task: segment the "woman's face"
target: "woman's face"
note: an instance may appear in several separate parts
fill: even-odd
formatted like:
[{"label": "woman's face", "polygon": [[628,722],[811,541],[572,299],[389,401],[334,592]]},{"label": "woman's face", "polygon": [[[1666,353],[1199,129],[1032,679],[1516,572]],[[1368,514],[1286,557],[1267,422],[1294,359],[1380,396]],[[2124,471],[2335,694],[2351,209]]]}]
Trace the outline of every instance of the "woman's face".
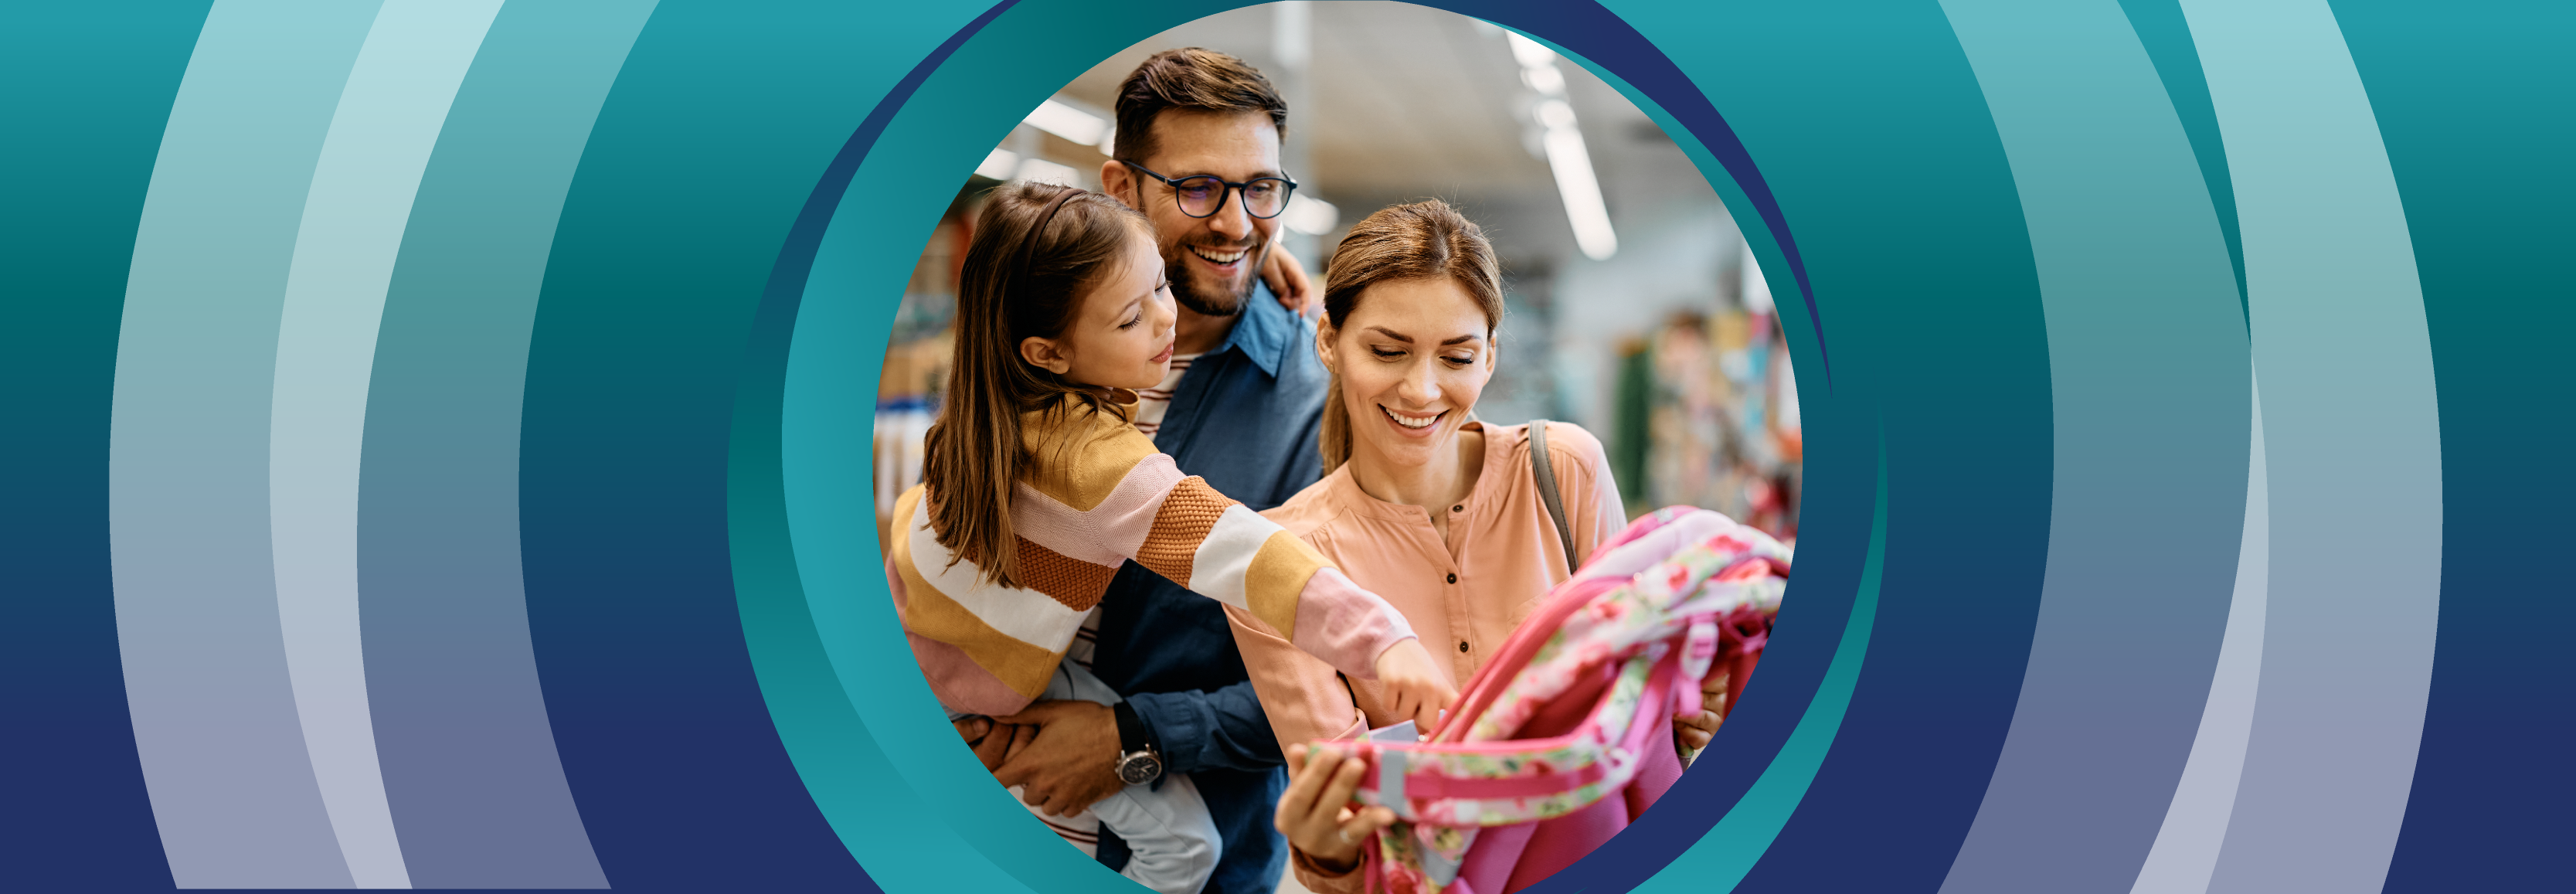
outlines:
[{"label": "woman's face", "polygon": [[1157,387],[1165,376],[1174,343],[1175,308],[1162,260],[1152,240],[1137,232],[1128,239],[1123,257],[1113,260],[1081,300],[1080,308],[1057,338],[1026,338],[1020,347],[1025,360],[1077,384],[1134,389]]},{"label": "woman's face", "polygon": [[1341,326],[1319,329],[1318,346],[1325,364],[1341,376],[1343,404],[1351,423],[1354,459],[1365,458],[1399,467],[1422,466],[1451,455],[1446,451],[1493,372],[1495,352],[1485,312],[1466,289],[1449,277],[1386,281],[1363,290]]}]

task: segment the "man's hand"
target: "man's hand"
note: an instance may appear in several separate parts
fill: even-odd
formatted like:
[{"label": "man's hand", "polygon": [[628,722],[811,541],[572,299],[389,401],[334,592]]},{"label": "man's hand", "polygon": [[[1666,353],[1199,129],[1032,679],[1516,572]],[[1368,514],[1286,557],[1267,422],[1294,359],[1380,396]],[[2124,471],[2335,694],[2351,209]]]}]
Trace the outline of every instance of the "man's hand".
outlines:
[{"label": "man's hand", "polygon": [[1686,749],[1702,749],[1707,746],[1720,726],[1729,680],[1728,672],[1719,669],[1702,680],[1702,709],[1696,716],[1688,717],[1676,714],[1672,720],[1678,743]]},{"label": "man's hand", "polygon": [[1035,728],[1034,738],[1025,745],[1013,747],[994,775],[1004,786],[1022,786],[1024,802],[1040,807],[1049,815],[1072,816],[1123,788],[1115,770],[1121,744],[1111,707],[1078,699],[1036,702],[1017,714],[996,718],[994,722]]},{"label": "man's hand", "polygon": [[1293,312],[1311,319],[1321,311],[1321,293],[1311,282],[1301,264],[1284,246],[1274,245],[1263,262],[1260,275],[1282,305]]}]

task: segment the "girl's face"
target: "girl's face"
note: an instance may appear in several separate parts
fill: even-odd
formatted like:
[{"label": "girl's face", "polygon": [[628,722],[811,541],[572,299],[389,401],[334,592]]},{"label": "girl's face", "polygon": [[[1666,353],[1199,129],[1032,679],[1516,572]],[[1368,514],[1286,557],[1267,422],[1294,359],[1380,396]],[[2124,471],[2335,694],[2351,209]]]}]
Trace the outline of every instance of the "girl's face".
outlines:
[{"label": "girl's face", "polygon": [[1079,309],[1058,338],[1025,338],[1020,347],[1024,360],[1077,384],[1134,389],[1153,388],[1163,380],[1172,354],[1176,314],[1164,264],[1151,238],[1132,233],[1123,256],[1112,262],[1082,298]]},{"label": "girl's face", "polygon": [[1418,467],[1449,456],[1446,451],[1496,368],[1487,318],[1475,299],[1452,278],[1441,277],[1383,282],[1364,289],[1340,328],[1327,324],[1318,331],[1318,350],[1325,364],[1341,376],[1343,402],[1350,419],[1354,457],[1370,456],[1397,467]]}]

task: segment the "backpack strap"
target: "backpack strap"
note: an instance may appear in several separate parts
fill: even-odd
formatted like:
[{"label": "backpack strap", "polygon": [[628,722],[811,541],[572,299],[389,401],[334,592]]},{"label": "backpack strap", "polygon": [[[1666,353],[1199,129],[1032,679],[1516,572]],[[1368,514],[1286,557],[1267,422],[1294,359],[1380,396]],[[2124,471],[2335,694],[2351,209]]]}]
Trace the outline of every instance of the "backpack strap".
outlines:
[{"label": "backpack strap", "polygon": [[1546,444],[1546,428],[1549,420],[1537,419],[1527,424],[1534,474],[1541,498],[1554,524],[1566,562],[1569,573],[1579,567],[1580,561],[1576,554],[1570,523]]}]

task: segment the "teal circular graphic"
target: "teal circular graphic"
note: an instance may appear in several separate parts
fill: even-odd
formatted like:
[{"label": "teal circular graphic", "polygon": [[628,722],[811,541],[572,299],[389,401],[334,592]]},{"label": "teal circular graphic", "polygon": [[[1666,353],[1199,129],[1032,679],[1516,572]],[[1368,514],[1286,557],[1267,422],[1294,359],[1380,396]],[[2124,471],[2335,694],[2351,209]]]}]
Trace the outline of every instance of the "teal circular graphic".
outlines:
[{"label": "teal circular graphic", "polygon": [[[873,513],[870,412],[895,305],[931,224],[988,149],[1057,86],[1142,37],[1246,3],[1052,0],[897,5],[231,1],[0,11],[7,119],[4,266],[14,429],[0,657],[10,672],[5,886],[30,890],[317,887],[1126,891],[1130,883],[1055,839],[957,745],[894,623]],[[1526,34],[1601,77],[1661,125],[1715,186],[1778,295],[1807,432],[1799,570],[1758,680],[1705,759],[1625,833],[1532,891],[2417,891],[2549,889],[2564,874],[2569,623],[2567,370],[2576,126],[2576,11],[2530,4],[1950,0],[1827,5],[1497,1],[1429,4]]]}]

